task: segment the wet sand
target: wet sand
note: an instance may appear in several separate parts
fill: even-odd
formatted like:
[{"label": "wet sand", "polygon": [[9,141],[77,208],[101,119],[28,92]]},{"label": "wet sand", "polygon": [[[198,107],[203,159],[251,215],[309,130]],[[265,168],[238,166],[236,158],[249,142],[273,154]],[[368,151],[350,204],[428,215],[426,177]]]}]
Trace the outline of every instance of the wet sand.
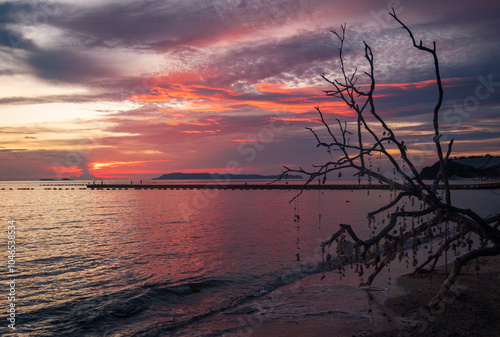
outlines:
[{"label": "wet sand", "polygon": [[377,336],[496,336],[500,336],[500,257],[487,257],[479,260],[479,273],[475,261],[464,267],[460,276],[452,291],[440,307],[430,312],[423,309],[437,291],[445,277],[445,267],[440,267],[433,273],[416,277],[405,275],[398,277],[395,284],[371,288],[355,290],[356,294],[352,295],[353,285],[346,285],[352,294],[343,299],[339,292],[329,291],[328,278],[320,282],[317,274],[285,287],[280,291],[279,301],[269,299],[275,308],[291,306],[298,309],[296,313],[280,315],[279,310],[272,315],[268,315],[247,330],[245,335],[260,336],[320,337],[325,336]]},{"label": "wet sand", "polygon": [[397,328],[387,332],[371,335],[376,337],[389,336],[486,336],[496,337],[500,336],[500,256],[479,259],[478,263],[472,261],[463,268],[460,276],[447,297],[440,307],[432,312],[428,312],[418,309],[425,306],[440,287],[442,282],[445,278],[444,267],[440,267],[437,273],[432,274],[432,279],[428,276],[418,278],[403,276],[398,279],[398,285],[410,292],[406,295],[387,299],[384,306],[393,313],[394,319],[399,321]]}]

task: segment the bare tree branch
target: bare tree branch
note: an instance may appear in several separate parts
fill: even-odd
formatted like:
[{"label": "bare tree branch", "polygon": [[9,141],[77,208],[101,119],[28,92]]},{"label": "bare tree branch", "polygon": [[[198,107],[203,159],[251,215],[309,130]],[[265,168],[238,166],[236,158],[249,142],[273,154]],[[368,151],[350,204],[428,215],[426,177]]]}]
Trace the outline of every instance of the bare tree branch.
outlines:
[{"label": "bare tree branch", "polygon": [[[459,257],[452,272],[430,305],[440,301],[457,277],[463,264],[477,257],[500,254],[500,213],[485,219],[472,210],[459,208],[452,204],[450,187],[446,169],[454,141],[449,141],[446,154],[442,153],[439,114],[444,95],[435,41],[431,48],[416,40],[412,32],[397,16],[394,10],[390,14],[409,35],[414,48],[429,53],[433,60],[438,97],[432,113],[433,119],[433,139],[440,168],[438,176],[431,187],[422,180],[417,169],[408,156],[407,144],[398,138],[376,109],[374,95],[376,86],[373,51],[367,43],[363,41],[364,55],[369,69],[361,74],[366,82],[361,87],[357,84],[359,79],[357,69],[351,73],[347,73],[344,55],[346,25],[342,25],[340,31],[332,31],[339,42],[340,75],[338,79],[329,79],[324,74],[320,76],[333,87],[324,91],[326,95],[340,100],[354,112],[356,125],[348,131],[348,124],[337,119],[335,128],[330,126],[320,108],[315,106],[322,125],[326,131],[326,136],[311,128],[307,128],[313,135],[319,147],[325,148],[332,159],[321,165],[313,165],[311,170],[284,167],[280,180],[290,173],[298,173],[307,176],[305,186],[318,179],[325,183],[328,174],[345,169],[353,169],[358,177],[367,176],[399,192],[394,199],[378,209],[367,213],[368,225],[375,222],[371,236],[363,239],[349,224],[340,224],[338,230],[327,240],[322,243],[322,251],[326,252],[335,243],[341,247],[347,238],[353,239],[359,273],[363,274],[363,265],[373,269],[367,282],[371,283],[378,274],[397,257],[409,259],[408,250],[413,250],[413,264],[418,271],[432,262],[432,269],[450,247],[458,252],[457,246],[467,246],[470,251]],[[389,177],[367,165],[374,153],[384,158],[403,181]],[[418,250],[434,242],[438,237],[439,241],[434,250],[429,250],[426,260],[419,265],[415,257]],[[421,209],[405,209],[407,200],[417,201]],[[388,212],[388,222],[376,220],[383,212]],[[444,202],[439,194],[440,182],[444,183]],[[481,247],[471,247],[474,241],[483,243]],[[406,219],[412,219],[412,226],[406,225]],[[403,167],[409,168],[409,174]],[[301,195],[302,190],[294,199]]]}]

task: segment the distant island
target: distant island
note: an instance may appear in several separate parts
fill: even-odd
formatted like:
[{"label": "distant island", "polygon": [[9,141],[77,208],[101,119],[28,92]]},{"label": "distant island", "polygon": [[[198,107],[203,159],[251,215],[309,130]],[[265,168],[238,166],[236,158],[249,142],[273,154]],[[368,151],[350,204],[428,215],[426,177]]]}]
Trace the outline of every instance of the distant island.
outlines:
[{"label": "distant island", "polygon": [[[200,173],[184,173],[176,172],[174,173],[164,174],[157,178],[153,178],[152,180],[203,180],[218,179],[222,180],[233,179],[247,180],[264,179],[276,179],[280,177],[280,175],[270,175],[248,174],[222,174]],[[288,179],[303,179],[303,177],[299,175],[288,175]]]},{"label": "distant island", "polygon": [[[488,155],[482,156],[475,156],[454,158],[449,160],[446,171],[448,176],[450,179],[463,178],[472,178],[495,179],[500,178],[500,157]],[[431,166],[423,168],[420,174],[420,178],[432,180],[436,178],[440,170],[439,162],[436,162]]]},{"label": "distant island", "polygon": [[106,178],[95,177],[94,175],[87,172],[83,172],[80,176],[72,176],[68,178],[63,178],[59,179],[53,178],[41,178],[40,181],[63,181],[82,180],[103,180]]},{"label": "distant island", "polygon": [[[40,181],[56,181],[59,179],[49,178],[41,178]],[[64,181],[70,181],[74,179],[67,178],[63,178],[59,180]]]}]

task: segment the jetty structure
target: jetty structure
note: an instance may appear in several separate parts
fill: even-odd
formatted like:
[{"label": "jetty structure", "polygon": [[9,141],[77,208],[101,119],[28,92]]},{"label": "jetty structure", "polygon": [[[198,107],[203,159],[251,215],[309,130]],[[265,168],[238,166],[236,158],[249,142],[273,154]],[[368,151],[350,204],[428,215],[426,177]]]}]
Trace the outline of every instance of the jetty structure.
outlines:
[{"label": "jetty structure", "polygon": [[[282,183],[284,182],[273,183],[251,182],[247,183],[235,182],[219,182],[215,181],[211,182],[202,181],[198,182],[158,182],[154,181],[150,182],[133,181],[128,183],[102,180],[89,183],[60,183],[42,184],[43,190],[149,190],[252,190],[391,190],[390,186],[386,184],[366,184],[344,183],[340,182],[336,184],[310,184],[306,185],[302,182]],[[450,185],[450,189],[500,189],[500,181],[488,182],[483,182],[474,183],[456,183]],[[3,186],[0,190],[34,190],[38,188],[23,186],[24,187]],[[440,185],[438,188],[442,189],[445,187]]]},{"label": "jetty structure", "polygon": [[[133,184],[123,183],[102,182],[87,184],[87,188],[93,190],[115,190],[120,189],[125,190],[129,189],[140,190],[213,190],[217,189],[220,190],[371,190],[388,190],[392,188],[386,184],[312,184],[304,185],[304,183],[294,183],[290,184],[278,183],[274,184],[250,183],[168,183],[131,183]],[[451,189],[500,189],[500,182],[492,183],[462,184],[455,184],[449,185]],[[440,188],[444,188],[442,185]]]},{"label": "jetty structure", "polygon": [[[357,183],[350,181],[338,181],[328,184],[310,183],[306,185],[303,177],[299,175],[288,175],[285,181],[277,181],[281,175],[237,174],[186,173],[175,172],[162,175],[148,182],[138,181],[127,183],[107,182],[103,180],[99,181],[95,181],[91,184],[87,184],[87,188],[93,190],[131,189],[140,190],[212,190],[216,189],[221,190],[368,190],[372,189],[377,190],[388,190],[392,187],[383,183]],[[452,184],[451,188],[456,189],[469,189],[500,188],[500,181],[493,182],[472,184],[460,183]]]}]

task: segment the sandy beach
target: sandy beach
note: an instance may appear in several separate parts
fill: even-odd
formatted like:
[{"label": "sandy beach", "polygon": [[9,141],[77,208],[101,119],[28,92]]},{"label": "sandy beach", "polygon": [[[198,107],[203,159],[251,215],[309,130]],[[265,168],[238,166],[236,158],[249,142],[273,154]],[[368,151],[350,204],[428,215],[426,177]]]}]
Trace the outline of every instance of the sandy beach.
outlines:
[{"label": "sandy beach", "polygon": [[[319,282],[317,275],[302,280],[297,284],[285,286],[280,294],[281,299],[279,304],[293,305],[301,311],[300,315],[266,317],[261,324],[251,328],[251,336],[300,336],[304,337],[337,336],[468,336],[499,336],[500,326],[500,257],[487,257],[473,262],[463,268],[461,275],[449,295],[438,309],[431,312],[422,309],[438,290],[446,274],[444,266],[437,268],[435,272],[417,277],[405,275],[398,277],[396,282],[387,288],[377,287],[366,289],[359,288],[359,295],[355,300],[348,298],[345,303],[337,295],[328,302],[328,296],[332,296],[328,289],[328,282]],[[312,309],[306,308],[315,302],[319,304]],[[349,313],[343,310],[342,306],[349,309]],[[315,313],[308,315],[308,310]],[[334,307],[328,303],[335,303]]]},{"label": "sandy beach", "polygon": [[432,279],[429,275],[419,278],[404,276],[398,278],[398,286],[410,292],[402,296],[389,298],[385,301],[384,305],[392,314],[393,320],[401,323],[394,329],[370,336],[473,336],[500,336],[500,256],[479,259],[479,261],[472,261],[463,269],[459,278],[440,308],[431,313],[418,309],[425,306],[429,300],[436,293],[445,277],[444,267],[440,267],[437,272],[432,274]]}]

